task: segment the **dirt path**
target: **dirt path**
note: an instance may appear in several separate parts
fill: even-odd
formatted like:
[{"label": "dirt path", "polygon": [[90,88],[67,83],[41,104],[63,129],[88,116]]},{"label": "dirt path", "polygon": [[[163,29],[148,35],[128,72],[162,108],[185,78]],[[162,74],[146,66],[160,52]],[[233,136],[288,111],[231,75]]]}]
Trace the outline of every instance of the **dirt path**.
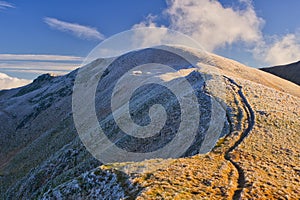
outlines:
[{"label": "dirt path", "polygon": [[226,151],[224,156],[226,160],[227,160],[233,164],[237,171],[239,176],[238,177],[238,186],[234,193],[233,199],[241,199],[241,194],[245,185],[246,180],[245,179],[245,175],[243,170],[239,165],[239,164],[232,159],[230,153],[239,146],[244,139],[248,136],[250,132],[253,128],[255,123],[255,115],[253,110],[248,101],[243,93],[242,86],[238,85],[235,81],[227,77],[225,77],[231,84],[239,88],[237,93],[241,99],[241,102],[246,113],[247,128],[243,130],[239,137],[239,139]]}]

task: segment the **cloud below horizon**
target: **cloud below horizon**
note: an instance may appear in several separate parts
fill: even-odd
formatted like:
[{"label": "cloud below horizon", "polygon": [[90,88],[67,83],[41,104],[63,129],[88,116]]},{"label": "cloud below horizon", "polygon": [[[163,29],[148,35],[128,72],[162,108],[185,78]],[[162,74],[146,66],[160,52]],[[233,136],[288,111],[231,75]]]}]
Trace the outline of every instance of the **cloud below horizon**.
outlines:
[{"label": "cloud below horizon", "polygon": [[70,33],[79,38],[85,39],[96,40],[101,40],[105,39],[105,36],[96,29],[97,28],[81,25],[76,23],[72,23],[59,20],[55,18],[45,17],[44,20],[44,22],[52,28],[60,31]]},{"label": "cloud below horizon", "polygon": [[1,73],[0,71],[0,90],[5,89],[9,89],[18,87],[23,86],[30,83],[31,81],[32,83],[32,80],[22,79],[17,78],[15,77],[11,77],[4,73]]}]

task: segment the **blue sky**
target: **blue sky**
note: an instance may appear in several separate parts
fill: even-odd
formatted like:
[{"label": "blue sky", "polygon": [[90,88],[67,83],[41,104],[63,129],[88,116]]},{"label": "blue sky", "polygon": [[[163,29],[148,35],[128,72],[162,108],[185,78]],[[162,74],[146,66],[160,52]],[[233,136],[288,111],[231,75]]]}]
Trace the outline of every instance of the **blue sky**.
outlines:
[{"label": "blue sky", "polygon": [[[19,79],[33,79],[38,75],[45,72],[64,73],[69,71],[80,65],[82,59],[102,40],[120,32],[130,29],[134,26],[164,26],[187,34],[202,43],[207,50],[239,61],[254,67],[258,67],[292,62],[300,59],[300,11],[300,0],[274,0],[270,1],[252,0],[222,0],[218,1],[202,0],[174,0],[170,1],[160,0],[128,0],[124,1],[114,0],[105,0],[99,1],[93,0],[81,1],[77,0],[69,1],[64,0],[38,1],[29,0],[25,1],[17,0],[0,1],[0,72]],[[178,9],[184,12],[183,16],[178,13]],[[213,23],[213,28],[205,26]],[[213,37],[207,40],[207,35],[211,35]],[[191,27],[190,24],[194,24],[198,27]],[[45,55],[37,56],[33,59],[32,55]],[[224,28],[223,23],[229,23]],[[207,30],[206,34],[201,31]]]}]

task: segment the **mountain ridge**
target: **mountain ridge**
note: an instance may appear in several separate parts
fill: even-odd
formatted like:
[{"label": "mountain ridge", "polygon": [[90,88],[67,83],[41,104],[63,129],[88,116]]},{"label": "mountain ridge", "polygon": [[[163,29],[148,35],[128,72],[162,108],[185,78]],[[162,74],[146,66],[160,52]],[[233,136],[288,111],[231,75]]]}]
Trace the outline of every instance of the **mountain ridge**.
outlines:
[{"label": "mountain ridge", "polygon": [[[263,197],[274,198],[288,195],[292,198],[300,195],[295,189],[299,183],[297,176],[297,142],[299,138],[295,131],[299,128],[299,103],[300,91],[299,86],[265,72],[247,67],[237,62],[211,54],[204,58],[202,53],[186,48],[182,50],[199,57],[199,65],[206,65],[219,71],[219,80],[224,80],[226,96],[219,96],[226,111],[226,117],[230,127],[230,133],[219,139],[212,151],[206,154],[196,155],[190,155],[186,158],[146,161],[134,163],[117,163],[113,166],[103,165],[91,156],[79,139],[72,116],[71,97],[74,83],[78,69],[64,76],[53,77],[49,75],[42,75],[31,84],[17,89],[5,90],[0,93],[1,150],[0,159],[0,197],[8,199],[19,198],[26,198],[49,199],[61,196],[65,198],[77,197],[81,199],[91,199],[96,196],[105,198],[112,194],[117,198],[144,198],[175,197],[177,192],[177,198],[201,198],[210,196],[228,198],[240,197],[247,198],[257,194],[257,199]],[[250,120],[243,96],[249,101],[255,115],[255,125],[244,139],[238,142],[243,133],[249,125]],[[141,174],[122,173],[130,166],[143,169]],[[288,134],[287,144],[275,139],[282,138],[285,130]],[[283,186],[281,181],[286,180],[290,181],[285,189],[277,190]],[[152,169],[148,162],[163,163]],[[287,166],[281,159],[284,155],[291,163]],[[214,94],[208,83],[207,92]],[[127,59],[125,64],[129,66],[133,62]],[[293,177],[287,176],[287,171],[292,171]],[[278,152],[275,158],[270,152]],[[164,183],[164,190],[158,182]],[[278,172],[277,181],[273,176]],[[233,163],[237,164],[240,169],[235,168]],[[239,95],[242,87],[243,97]],[[286,169],[280,173],[275,170]],[[259,190],[263,186],[267,190]],[[96,69],[90,64],[90,69]],[[268,139],[273,144],[267,144]],[[206,175],[200,172],[206,170]],[[244,178],[240,181],[241,173]],[[114,193],[114,187],[118,192]],[[230,150],[231,145],[235,147]]]},{"label": "mountain ridge", "polygon": [[260,69],[266,72],[273,74],[282,78],[290,81],[298,85],[300,85],[300,61],[296,62],[284,65],[275,66],[271,67],[261,68]]}]

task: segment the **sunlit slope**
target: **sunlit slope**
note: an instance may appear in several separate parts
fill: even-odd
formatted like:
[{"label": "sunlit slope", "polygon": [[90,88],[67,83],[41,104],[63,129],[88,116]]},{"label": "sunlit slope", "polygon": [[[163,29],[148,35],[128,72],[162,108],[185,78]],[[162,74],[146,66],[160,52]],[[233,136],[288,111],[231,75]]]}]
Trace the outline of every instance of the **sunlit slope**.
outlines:
[{"label": "sunlit slope", "polygon": [[[299,158],[300,102],[300,87],[295,84],[259,70],[247,67],[237,62],[216,55],[199,52],[193,49],[166,46],[160,48],[171,49],[175,51],[184,51],[193,56],[198,58],[198,66],[205,66],[213,71],[215,76],[224,83],[224,94],[217,96],[226,111],[226,119],[229,125],[224,132],[229,134],[221,138],[211,152],[178,159],[155,160],[133,163],[116,163],[112,165],[102,165],[89,154],[79,139],[75,127],[73,119],[71,95],[77,71],[72,72],[65,76],[55,77],[44,75],[35,80],[32,84],[19,88],[0,92],[0,135],[1,139],[0,152],[0,198],[9,199],[31,199],[73,198],[82,199],[103,198],[130,199],[134,198],[147,199],[200,199],[204,198],[217,199],[243,198],[248,199],[297,199],[300,195],[298,190],[300,178]],[[180,73],[187,77],[193,73],[193,69],[179,69]],[[96,70],[97,63],[106,62],[102,58],[87,67],[91,70]],[[208,84],[206,94],[211,95],[215,94]],[[139,174],[132,174],[128,168],[141,170]],[[134,61],[128,59],[124,64],[130,66]],[[181,64],[171,58],[170,64]],[[147,55],[143,49],[132,54],[139,53]],[[153,55],[157,58],[163,58],[165,55]],[[169,73],[163,78],[173,78]],[[108,86],[114,79],[106,81]],[[111,72],[118,73],[117,68]],[[206,76],[210,75],[208,70]]]}]

